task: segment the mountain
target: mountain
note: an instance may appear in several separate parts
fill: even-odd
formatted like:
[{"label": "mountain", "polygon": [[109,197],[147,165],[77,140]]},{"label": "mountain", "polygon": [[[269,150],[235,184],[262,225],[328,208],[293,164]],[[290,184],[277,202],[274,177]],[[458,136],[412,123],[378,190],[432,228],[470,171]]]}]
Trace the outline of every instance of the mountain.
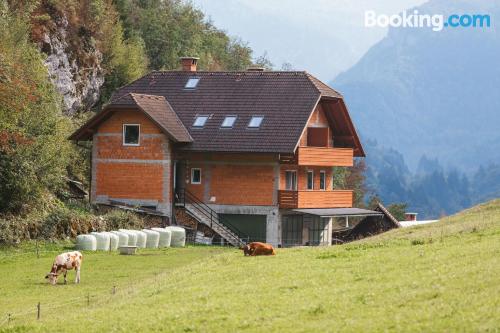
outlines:
[{"label": "mountain", "polygon": [[489,14],[492,20],[490,28],[446,28],[436,33],[429,28],[390,28],[387,36],[369,50],[355,66],[337,76],[331,84],[344,94],[355,124],[364,137],[375,138],[383,146],[390,147],[402,153],[412,172],[417,170],[418,162],[424,154],[428,162],[436,158],[446,167],[456,168],[470,174],[480,166],[500,161],[500,115],[500,67],[498,62],[500,51],[500,38],[497,27],[500,14],[500,4],[496,1],[450,1],[432,0],[416,9],[422,14],[443,14],[447,16],[454,13]]}]

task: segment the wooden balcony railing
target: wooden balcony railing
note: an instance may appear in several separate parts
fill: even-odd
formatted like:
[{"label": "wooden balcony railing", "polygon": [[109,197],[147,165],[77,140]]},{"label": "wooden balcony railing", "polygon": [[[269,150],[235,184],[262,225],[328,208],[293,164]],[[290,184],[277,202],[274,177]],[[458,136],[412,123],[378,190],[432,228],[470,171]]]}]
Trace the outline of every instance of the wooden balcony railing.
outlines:
[{"label": "wooden balcony railing", "polygon": [[280,190],[278,193],[278,201],[280,209],[281,208],[343,208],[352,207],[353,201],[353,191],[347,190],[332,190],[334,191],[316,190],[296,191]]},{"label": "wooden balcony railing", "polygon": [[353,148],[342,148],[320,147],[298,147],[298,165],[321,166],[353,166]]}]

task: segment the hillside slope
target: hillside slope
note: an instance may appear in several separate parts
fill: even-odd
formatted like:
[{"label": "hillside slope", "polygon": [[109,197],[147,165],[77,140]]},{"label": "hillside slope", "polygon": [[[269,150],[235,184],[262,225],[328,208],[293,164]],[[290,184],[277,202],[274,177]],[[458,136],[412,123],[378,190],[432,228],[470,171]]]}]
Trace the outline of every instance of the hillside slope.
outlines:
[{"label": "hillside slope", "polygon": [[[0,325],[0,331],[58,332],[79,331],[99,332],[104,331],[126,332],[135,331],[178,332],[219,331],[269,332],[352,331],[493,331],[500,326],[500,315],[497,310],[500,304],[500,199],[473,208],[432,225],[397,230],[366,240],[336,247],[279,249],[274,257],[243,257],[241,251],[229,250],[204,258],[196,248],[167,251],[155,256],[153,251],[145,251],[143,256],[128,258],[106,254],[86,254],[86,266],[82,273],[82,284],[53,287],[39,283],[34,277],[22,278],[23,291],[2,291],[2,304],[16,304],[9,308],[1,307],[0,314],[10,311],[17,312],[36,302],[37,295],[71,292],[75,297],[74,306],[59,307],[57,311],[46,311],[37,323],[33,315],[16,317],[10,327]],[[167,263],[195,251],[200,261],[166,270],[166,264],[154,266],[164,256]],[[0,265],[1,286],[19,285],[17,276],[2,274],[16,264],[14,260]],[[30,271],[39,273],[49,265],[49,258],[45,258],[43,264],[33,258]],[[92,291],[91,305],[86,305],[86,293],[100,280],[99,295]],[[111,290],[116,279],[119,291],[115,296],[105,292],[106,286]],[[120,269],[110,269],[117,260],[121,262]],[[134,274],[140,265],[140,274]]]}]

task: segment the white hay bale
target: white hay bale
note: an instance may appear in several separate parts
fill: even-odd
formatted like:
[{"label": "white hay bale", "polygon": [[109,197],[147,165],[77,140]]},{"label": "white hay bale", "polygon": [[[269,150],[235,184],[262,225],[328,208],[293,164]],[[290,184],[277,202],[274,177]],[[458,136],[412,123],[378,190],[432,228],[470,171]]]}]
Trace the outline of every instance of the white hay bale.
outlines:
[{"label": "white hay bale", "polygon": [[105,232],[110,238],[110,250],[113,251],[117,250],[119,245],[119,236],[111,232]]},{"label": "white hay bale", "polygon": [[169,229],[161,228],[152,228],[151,230],[159,232],[160,235],[159,240],[159,245],[157,245],[161,248],[166,247],[170,247],[171,241],[171,232]]},{"label": "white hay bale", "polygon": [[132,230],[137,234],[137,242],[136,246],[139,248],[146,248],[147,235],[144,232],[136,230]]},{"label": "white hay bale", "polygon": [[97,243],[97,250],[102,251],[109,251],[110,247],[110,237],[107,233],[101,232],[92,232],[91,235],[94,235],[96,239]]},{"label": "white hay bale", "polygon": [[76,246],[77,250],[94,251],[96,251],[97,247],[97,241],[95,235],[83,234],[82,235],[78,235],[76,238]]},{"label": "white hay bale", "polygon": [[111,231],[111,232],[119,237],[118,246],[118,247],[122,246],[126,246],[128,245],[128,241],[129,237],[126,233],[118,231]]},{"label": "white hay bale", "polygon": [[129,238],[128,239],[128,246],[137,246],[137,234],[133,231],[125,229],[119,229],[120,232],[123,232],[127,234]]},{"label": "white hay bale", "polygon": [[159,243],[160,233],[156,231],[152,230],[144,229],[141,231],[143,232],[147,235],[146,244],[146,248],[158,248]]},{"label": "white hay bale", "polygon": [[173,226],[172,226],[165,228],[171,231],[171,246],[174,247],[185,247],[186,233],[184,228]]}]

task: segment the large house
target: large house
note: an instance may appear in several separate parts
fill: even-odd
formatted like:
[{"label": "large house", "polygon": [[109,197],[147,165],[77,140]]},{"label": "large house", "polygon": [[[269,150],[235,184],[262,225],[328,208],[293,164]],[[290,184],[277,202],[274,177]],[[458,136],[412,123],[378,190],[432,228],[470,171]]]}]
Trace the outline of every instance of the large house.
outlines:
[{"label": "large house", "polygon": [[[333,189],[333,171],[336,166],[352,167],[354,157],[364,157],[364,152],[341,94],[306,72],[292,71],[266,71],[257,68],[235,72],[216,72],[196,71],[197,58],[181,58],[182,71],[154,71],[116,91],[107,105],[69,138],[76,141],[93,140],[92,162],[91,201],[97,204],[119,203],[154,209],[175,224],[182,224],[182,216],[188,216],[209,227],[224,239],[236,246],[247,239],[265,241],[276,245],[331,244],[332,217],[342,211],[348,215],[353,203],[353,191]],[[175,214],[178,209],[188,214]]]}]

